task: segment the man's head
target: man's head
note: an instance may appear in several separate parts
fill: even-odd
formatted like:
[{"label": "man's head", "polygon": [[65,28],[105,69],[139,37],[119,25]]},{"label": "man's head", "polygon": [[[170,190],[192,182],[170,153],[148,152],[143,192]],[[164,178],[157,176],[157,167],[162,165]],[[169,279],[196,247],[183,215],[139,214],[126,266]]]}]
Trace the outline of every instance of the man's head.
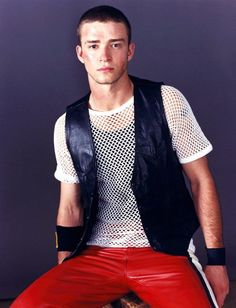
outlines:
[{"label": "man's head", "polygon": [[78,27],[77,32],[79,36],[79,42],[76,48],[77,57],[81,63],[83,63],[88,74],[90,88],[94,82],[97,84],[114,84],[118,81],[127,80],[127,70],[128,62],[133,58],[135,47],[134,43],[130,43],[131,35],[131,31],[129,22],[122,12],[110,6],[100,6],[91,9],[82,15]]},{"label": "man's head", "polygon": [[111,6],[108,6],[104,5],[102,6],[98,6],[90,9],[83,14],[80,19],[77,28],[78,44],[81,45],[81,29],[84,23],[89,23],[97,21],[101,22],[105,22],[112,21],[118,23],[123,23],[127,31],[128,41],[129,44],[131,41],[131,26],[129,21],[125,15],[119,10]]}]

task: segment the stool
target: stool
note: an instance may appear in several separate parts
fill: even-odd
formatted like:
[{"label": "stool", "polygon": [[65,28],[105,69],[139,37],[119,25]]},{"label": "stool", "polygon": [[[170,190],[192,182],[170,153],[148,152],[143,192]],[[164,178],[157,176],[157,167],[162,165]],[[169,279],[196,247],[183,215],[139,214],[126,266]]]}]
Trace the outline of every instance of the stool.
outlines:
[{"label": "stool", "polygon": [[135,293],[131,292],[121,298],[111,303],[104,306],[102,307],[105,308],[150,308],[150,306],[143,302]]}]

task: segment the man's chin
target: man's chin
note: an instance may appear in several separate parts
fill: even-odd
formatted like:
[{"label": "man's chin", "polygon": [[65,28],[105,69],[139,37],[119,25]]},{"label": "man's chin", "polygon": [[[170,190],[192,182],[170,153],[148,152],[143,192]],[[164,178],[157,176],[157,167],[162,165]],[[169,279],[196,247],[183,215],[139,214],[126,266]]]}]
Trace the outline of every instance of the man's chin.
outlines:
[{"label": "man's chin", "polygon": [[123,74],[119,75],[121,76],[106,76],[105,78],[105,76],[102,78],[98,78],[91,76],[94,81],[98,84],[103,85],[111,85],[115,83],[121,78]]},{"label": "man's chin", "polygon": [[118,80],[116,79],[112,79],[108,78],[106,79],[94,79],[96,83],[103,85],[110,85],[116,82]]}]

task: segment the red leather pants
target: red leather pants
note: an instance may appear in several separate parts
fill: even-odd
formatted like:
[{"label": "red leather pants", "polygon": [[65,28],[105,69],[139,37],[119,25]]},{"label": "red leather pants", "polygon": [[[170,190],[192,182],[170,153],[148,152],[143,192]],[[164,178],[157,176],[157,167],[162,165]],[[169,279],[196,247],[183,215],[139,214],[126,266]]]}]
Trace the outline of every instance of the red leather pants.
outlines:
[{"label": "red leather pants", "polygon": [[63,263],[55,267],[38,279],[19,296],[11,306],[13,308],[45,308],[62,307],[73,308],[84,307],[88,308],[97,307],[101,308],[104,305],[118,298],[131,291],[135,292],[140,298],[152,307],[157,308],[206,308],[215,307],[208,295],[205,287],[191,262],[187,257],[179,256],[173,256],[153,251],[151,248],[104,248],[92,246],[85,250],[81,255]]}]

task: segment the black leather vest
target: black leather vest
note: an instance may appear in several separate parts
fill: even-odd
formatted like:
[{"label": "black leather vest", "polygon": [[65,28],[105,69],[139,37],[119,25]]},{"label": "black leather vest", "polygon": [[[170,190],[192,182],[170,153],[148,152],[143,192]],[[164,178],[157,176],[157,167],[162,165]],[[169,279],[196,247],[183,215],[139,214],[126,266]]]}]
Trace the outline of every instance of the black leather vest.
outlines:
[{"label": "black leather vest", "polygon": [[[162,84],[141,79],[135,77],[131,77],[134,87],[135,136],[135,160],[132,179],[130,184],[136,199],[144,229],[151,246],[154,250],[176,255],[186,255],[189,242],[193,234],[199,226],[192,199],[186,187],[181,166],[175,152],[172,148],[171,139],[163,107],[160,88]],[[67,145],[80,181],[82,196],[82,204],[84,208],[84,221],[85,231],[71,257],[78,254],[84,247],[90,235],[97,209],[97,182],[95,154],[88,112],[88,95],[68,107],[66,117],[66,131]]]}]

